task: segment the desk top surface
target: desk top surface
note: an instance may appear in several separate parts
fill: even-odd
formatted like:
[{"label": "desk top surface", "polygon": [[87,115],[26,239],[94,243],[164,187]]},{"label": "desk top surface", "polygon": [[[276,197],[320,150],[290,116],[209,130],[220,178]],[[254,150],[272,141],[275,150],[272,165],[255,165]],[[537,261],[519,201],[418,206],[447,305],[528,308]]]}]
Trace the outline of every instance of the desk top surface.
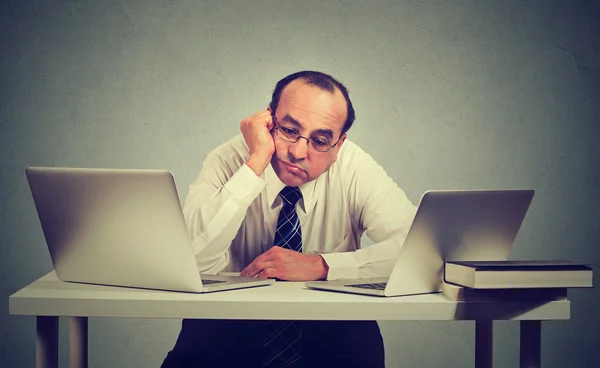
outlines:
[{"label": "desk top surface", "polygon": [[324,320],[469,320],[482,319],[505,320],[545,320],[570,319],[570,303],[567,299],[545,302],[509,302],[505,301],[483,302],[462,302],[450,301],[440,294],[431,294],[385,298],[314,290],[306,288],[303,282],[279,282],[269,286],[200,294],[138,289],[61,282],[52,271],[14,294],[9,299],[10,314],[21,315],[34,315],[151,318],[205,318],[228,319],[301,319]]}]

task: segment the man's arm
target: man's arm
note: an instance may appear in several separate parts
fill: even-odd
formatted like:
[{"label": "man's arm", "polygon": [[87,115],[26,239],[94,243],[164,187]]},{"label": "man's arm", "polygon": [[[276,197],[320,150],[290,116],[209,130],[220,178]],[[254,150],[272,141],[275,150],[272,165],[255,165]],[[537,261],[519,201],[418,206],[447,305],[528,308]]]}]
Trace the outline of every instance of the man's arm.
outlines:
[{"label": "man's arm", "polygon": [[240,126],[247,148],[228,142],[209,154],[204,162],[203,167],[196,181],[190,185],[188,195],[184,204],[183,212],[191,238],[193,251],[196,256],[199,272],[216,273],[226,267],[229,262],[228,248],[235,237],[253,200],[259,195],[266,185],[260,176],[268,164],[274,151],[274,145],[271,133],[272,125],[270,110],[263,110],[242,121]]},{"label": "man's arm", "polygon": [[390,275],[400,250],[403,245],[413,220],[416,213],[416,208],[398,186],[387,174],[383,168],[374,161],[372,157],[356,146],[356,151],[353,158],[337,169],[346,171],[344,187],[347,188],[351,216],[355,218],[367,235],[375,244],[365,248],[350,252],[330,253],[322,255],[329,268],[327,279],[332,280],[336,279],[376,277],[385,277]]}]

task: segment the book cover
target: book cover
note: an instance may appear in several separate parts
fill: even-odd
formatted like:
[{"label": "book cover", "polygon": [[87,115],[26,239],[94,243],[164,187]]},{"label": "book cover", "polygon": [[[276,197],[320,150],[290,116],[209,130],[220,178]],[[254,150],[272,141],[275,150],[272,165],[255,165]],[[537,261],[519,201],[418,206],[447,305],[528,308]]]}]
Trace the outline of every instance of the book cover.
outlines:
[{"label": "book cover", "polygon": [[478,270],[487,270],[494,271],[507,270],[511,271],[522,270],[524,271],[529,270],[537,271],[544,270],[593,270],[590,266],[585,264],[562,260],[519,260],[511,261],[507,260],[505,261],[449,261],[448,263],[460,265],[474,268]]},{"label": "book cover", "polygon": [[592,287],[592,268],[585,264],[561,260],[556,261],[534,260],[526,261],[450,261],[445,264],[445,281],[459,285],[479,289],[537,288]]}]

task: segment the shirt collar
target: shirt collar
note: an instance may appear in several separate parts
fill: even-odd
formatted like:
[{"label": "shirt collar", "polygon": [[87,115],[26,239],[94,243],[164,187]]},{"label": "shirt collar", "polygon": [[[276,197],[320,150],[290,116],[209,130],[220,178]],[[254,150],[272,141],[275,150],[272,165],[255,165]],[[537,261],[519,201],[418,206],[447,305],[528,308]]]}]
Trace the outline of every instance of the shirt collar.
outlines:
[{"label": "shirt collar", "polygon": [[[264,171],[266,184],[266,190],[267,200],[270,207],[273,208],[279,204],[280,200],[278,201],[280,191],[286,186],[279,178],[270,164],[269,164]],[[317,196],[316,189],[317,188],[316,183],[318,179],[312,181],[299,186],[299,188],[302,194],[302,199],[299,201],[300,207],[305,214],[310,213],[314,207]]]}]

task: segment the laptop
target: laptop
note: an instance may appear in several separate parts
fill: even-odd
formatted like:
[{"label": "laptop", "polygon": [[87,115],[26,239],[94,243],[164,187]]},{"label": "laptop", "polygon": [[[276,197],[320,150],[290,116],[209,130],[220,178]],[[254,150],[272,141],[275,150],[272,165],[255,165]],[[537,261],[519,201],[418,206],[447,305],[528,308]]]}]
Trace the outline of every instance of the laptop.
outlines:
[{"label": "laptop", "polygon": [[452,261],[506,260],[532,200],[534,195],[534,190],[474,190],[472,191],[428,191],[422,197],[412,224],[404,244],[400,251],[395,265],[389,277],[379,278],[366,278],[349,280],[313,281],[304,283],[307,287],[320,290],[335,291],[388,297],[440,292],[444,262]]},{"label": "laptop", "polygon": [[55,271],[58,278],[62,281],[127,287],[200,293],[269,285],[276,280],[217,275],[200,275],[197,268],[173,176],[169,171],[157,170],[93,169],[28,167],[26,174]]}]

